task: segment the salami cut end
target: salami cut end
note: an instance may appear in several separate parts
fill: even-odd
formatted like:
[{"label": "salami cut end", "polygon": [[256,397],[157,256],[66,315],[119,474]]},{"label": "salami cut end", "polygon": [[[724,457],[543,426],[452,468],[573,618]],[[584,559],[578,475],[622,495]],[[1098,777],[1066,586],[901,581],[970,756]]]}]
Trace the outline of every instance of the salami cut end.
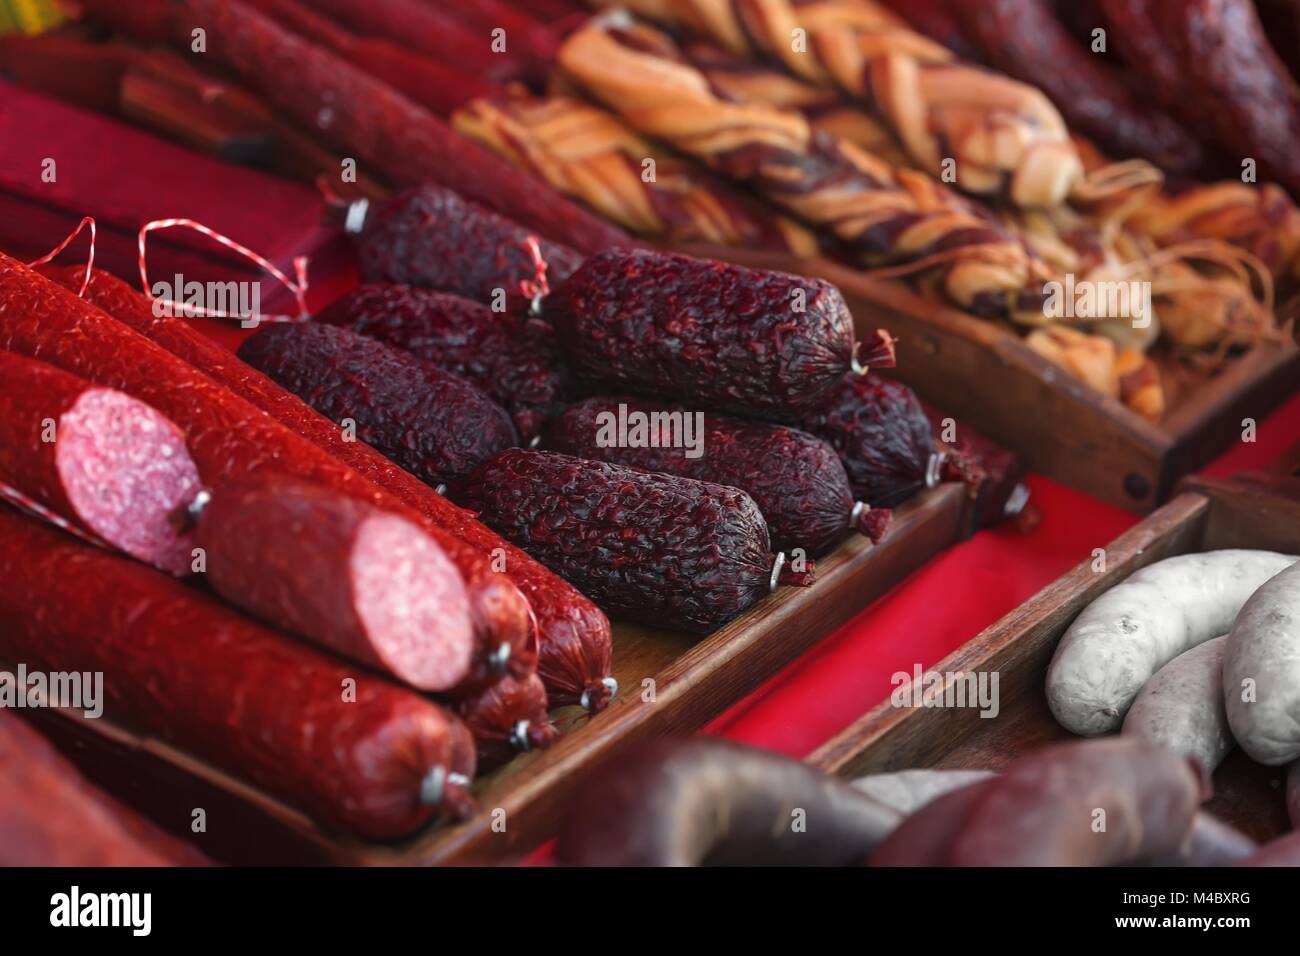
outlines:
[{"label": "salami cut end", "polygon": [[[361,523],[351,555],[351,578],[356,612],[377,654],[391,672],[416,687],[428,691],[444,691],[455,685],[468,672],[473,645],[469,604],[458,570],[432,540],[413,524],[397,516],[378,515]],[[435,634],[441,637],[436,642],[429,639]]]},{"label": "salami cut end", "polygon": [[185,512],[202,487],[198,471],[187,450],[183,434],[172,422],[148,405],[113,389],[93,388],[84,391],[58,421],[55,460],[69,503],[90,530],[127,554],[176,575],[189,574],[193,542]]}]

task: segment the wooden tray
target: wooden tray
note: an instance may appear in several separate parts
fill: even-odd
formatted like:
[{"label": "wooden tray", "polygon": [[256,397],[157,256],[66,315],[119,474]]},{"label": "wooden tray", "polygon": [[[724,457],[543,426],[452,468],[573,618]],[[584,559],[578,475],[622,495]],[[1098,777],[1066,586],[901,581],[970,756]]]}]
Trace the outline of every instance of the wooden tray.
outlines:
[{"label": "wooden tray", "polygon": [[1258,418],[1300,387],[1300,349],[1293,340],[1262,344],[1229,362],[1223,370],[1176,400],[1159,425],[1146,420],[1117,401],[1094,391],[1029,349],[1014,332],[918,295],[902,283],[870,278],[858,270],[824,259],[799,259],[785,254],[699,246],[682,249],[691,254],[825,278],[841,288],[862,334],[883,326],[898,338],[898,367],[890,373],[914,388],[922,398],[944,411],[960,412],[961,420],[1021,456],[1030,468],[1120,507],[1145,513],[1167,499],[1177,480],[1205,465],[1241,436],[1243,417]]},{"label": "wooden tray", "polygon": [[[614,630],[614,671],[621,691],[607,710],[589,721],[574,707],[554,714],[567,733],[548,751],[522,756],[474,783],[481,812],[461,825],[433,827],[398,845],[371,844],[325,832],[292,808],[171,746],[131,733],[104,720],[48,711],[36,715],[48,734],[93,778],[165,826],[194,840],[222,861],[245,863],[336,863],[390,865],[485,862],[524,854],[549,838],[562,817],[568,795],[584,776],[627,745],[650,736],[689,733],[716,716],[964,534],[967,499],[964,486],[945,484],[925,492],[895,512],[895,527],[876,548],[857,536],[817,563],[817,580],[811,588],[783,588],[705,639],[619,623]],[[208,833],[190,834],[190,812],[196,806],[207,810]],[[648,700],[646,681],[653,681],[654,700]]]},{"label": "wooden tray", "polygon": [[[1001,711],[996,718],[981,718],[974,708],[897,708],[885,700],[808,757],[810,763],[850,779],[869,773],[919,767],[999,769],[1016,756],[1047,743],[1072,738],[1050,715],[1043,690],[1046,670],[1058,640],[1084,606],[1143,566],[1176,554],[1231,547],[1261,548],[1300,553],[1300,480],[1264,475],[1221,481],[1194,479],[1184,483],[1182,493],[1106,547],[1107,571],[1094,574],[1089,562],[1082,563],[933,667],[936,673],[998,672]],[[1282,787],[1286,768],[1257,766],[1236,749],[1214,775],[1215,793],[1207,809],[1261,840],[1288,830]]]}]

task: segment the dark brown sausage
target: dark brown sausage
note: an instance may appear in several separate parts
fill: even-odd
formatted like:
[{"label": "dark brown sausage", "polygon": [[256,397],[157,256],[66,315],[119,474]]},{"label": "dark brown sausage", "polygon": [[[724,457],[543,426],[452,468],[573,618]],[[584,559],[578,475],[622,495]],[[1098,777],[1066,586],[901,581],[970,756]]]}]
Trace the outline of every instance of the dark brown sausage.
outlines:
[{"label": "dark brown sausage", "polygon": [[178,576],[190,573],[193,543],[186,511],[202,488],[198,471],[186,448],[184,433],[158,411],[120,391],[98,387],[47,364],[10,352],[0,352],[0,482],[123,552]]},{"label": "dark brown sausage", "polygon": [[899,822],[899,813],[857,791],[851,785],[796,760],[716,739],[697,738],[690,740],[655,740],[618,758],[580,790],[559,833],[556,854],[566,864],[600,866],[799,865],[833,866],[859,864]]},{"label": "dark brown sausage", "polygon": [[311,639],[346,657],[386,672],[424,691],[447,692],[467,680],[474,650],[469,603],[461,577],[443,551],[419,527],[404,518],[324,488],[285,476],[266,473],[215,490],[200,514],[196,536],[203,553],[207,581],[223,598],[273,625]]},{"label": "dark brown sausage", "polygon": [[462,813],[469,806],[463,783],[474,774],[473,762],[463,760],[470,734],[460,721],[424,698],[264,628],[186,586],[140,564],[107,553],[7,509],[0,513],[0,655],[48,670],[103,672],[106,716],[157,737],[262,788],[329,825],[379,840],[404,836],[444,812]]}]

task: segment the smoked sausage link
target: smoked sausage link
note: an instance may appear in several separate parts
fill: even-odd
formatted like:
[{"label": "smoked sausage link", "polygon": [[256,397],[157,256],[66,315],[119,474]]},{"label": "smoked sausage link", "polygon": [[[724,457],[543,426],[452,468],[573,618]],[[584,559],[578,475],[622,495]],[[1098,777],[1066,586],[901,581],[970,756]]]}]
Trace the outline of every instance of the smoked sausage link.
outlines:
[{"label": "smoked sausage link", "polygon": [[364,281],[409,284],[449,292],[490,305],[501,295],[531,297],[545,280],[551,287],[569,277],[581,263],[582,255],[569,247],[550,241],[448,189],[432,184],[426,184],[404,191],[368,214],[356,244],[360,270]]},{"label": "smoked sausage link", "polygon": [[[742,489],[754,499],[767,523],[773,549],[800,550],[815,557],[834,547],[850,530],[865,534],[874,542],[881,540],[890,522],[890,511],[854,501],[845,470],[834,449],[822,440],[793,428],[700,412],[696,431],[696,413],[687,408],[630,397],[596,398],[577,403],[548,425],[541,447],[577,457],[614,463],[646,471],[670,474]],[[691,426],[691,447],[684,444],[687,424]],[[634,428],[641,428],[641,438],[632,442]],[[627,425],[638,415],[640,424]]]},{"label": "smoked sausage link", "polygon": [[517,436],[508,414],[479,389],[464,380],[399,349],[336,326],[308,322],[266,324],[241,344],[237,355],[337,423],[355,422],[356,436],[433,486],[463,477],[504,448],[517,445]]},{"label": "smoked sausage link", "polygon": [[135,558],[177,575],[189,573],[193,543],[185,512],[201,489],[198,471],[186,448],[184,433],[158,411],[120,391],[98,387],[47,364],[10,352],[0,352],[0,482]]},{"label": "smoked sausage link", "polygon": [[410,353],[483,389],[510,413],[521,438],[526,442],[534,437],[548,419],[562,412],[569,379],[551,327],[541,320],[495,313],[483,304],[456,295],[407,285],[367,284],[353,290],[316,315],[318,321],[345,328]]},{"label": "smoked sausage link", "polygon": [[404,837],[444,811],[463,812],[468,805],[462,782],[474,774],[468,731],[460,721],[428,700],[267,629],[186,586],[140,564],[106,553],[8,509],[0,509],[0,655],[45,670],[103,672],[106,717],[168,742],[268,791],[325,823],[372,839]]},{"label": "smoked sausage link", "polygon": [[755,501],[739,489],[547,452],[511,449],[497,456],[451,490],[452,495],[477,512],[491,526],[577,586],[608,611],[656,626],[707,634],[749,607],[780,583],[811,584],[811,571],[786,567],[783,555],[772,555],[766,525]]},{"label": "smoked sausage link", "polygon": [[[537,670],[548,690],[552,706],[580,703],[596,712],[611,698],[611,638],[609,620],[596,606],[565,581],[510,544],[428,486],[362,442],[344,440],[339,427],[181,319],[153,313],[147,300],[116,277],[96,270],[86,295],[90,302],[237,395],[419,513],[425,524],[447,529],[468,547],[448,551],[466,576],[478,617],[491,617],[499,601],[506,621],[514,622],[517,593],[500,588],[474,588],[481,569],[490,568],[488,556],[503,560],[505,575],[524,592],[536,618]],[[526,625],[501,629],[485,651],[492,658],[503,641],[512,645],[511,673],[519,678],[531,665],[525,652],[535,633]],[[79,290],[84,272],[78,267],[50,269],[49,275],[68,290]]]},{"label": "smoked sausage link", "polygon": [[65,866],[91,867],[205,865],[209,862],[201,853],[164,832],[92,784],[44,738],[17,716],[0,711],[0,867]]},{"label": "smoked sausage link", "polygon": [[214,590],[231,603],[276,626],[311,639],[348,658],[389,673],[423,691],[444,692],[456,687],[468,674],[474,649],[468,601],[459,573],[437,544],[412,522],[324,488],[287,477],[266,473],[216,490],[198,518],[197,539],[204,553],[206,576]]},{"label": "smoked sausage link", "polygon": [[850,370],[855,360],[853,321],[841,292],[825,281],[660,252],[618,249],[592,256],[549,296],[544,309],[577,376],[613,392],[628,391],[718,410],[784,420],[796,417]]}]

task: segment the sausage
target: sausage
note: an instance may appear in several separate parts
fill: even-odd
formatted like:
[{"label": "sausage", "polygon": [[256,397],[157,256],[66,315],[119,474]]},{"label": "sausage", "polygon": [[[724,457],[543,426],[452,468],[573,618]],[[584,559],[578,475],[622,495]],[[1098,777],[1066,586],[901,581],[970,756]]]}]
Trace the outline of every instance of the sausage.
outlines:
[{"label": "sausage", "polygon": [[[84,0],[79,4],[94,18],[134,37],[190,47],[194,28],[205,29],[208,53],[261,92],[270,104],[288,119],[349,151],[398,187],[437,182],[520,222],[528,227],[587,253],[630,242],[625,233],[572,203],[494,154],[455,133],[443,121],[337,56],[287,32],[261,14],[236,0],[141,0],[125,5],[113,0]],[[478,64],[495,59],[475,56]]]},{"label": "sausage", "polygon": [[[461,549],[448,549],[445,540],[435,537],[466,575],[478,616],[490,621],[500,615],[504,627],[491,636],[490,657],[495,660],[503,646],[510,648],[512,673],[520,677],[532,664],[525,652],[533,630],[528,627],[528,608],[516,603],[517,594],[496,586],[500,580],[495,574],[478,584],[488,556],[503,558],[506,574],[525,594],[536,619],[537,668],[554,705],[579,704],[595,712],[605,707],[617,685],[610,676],[611,639],[609,622],[603,613],[577,590],[455,506],[424,483],[361,442],[343,441],[342,429],[179,318],[154,315],[147,301],[123,282],[106,273],[95,271],[85,297],[126,325],[216,381],[413,509],[428,526],[443,528],[466,543]],[[85,270],[64,267],[48,271],[64,288],[80,289]],[[523,626],[514,626],[517,610],[522,611]]]},{"label": "sausage", "polygon": [[1256,159],[1261,174],[1277,180],[1295,196],[1300,195],[1300,90],[1270,45],[1250,0],[1164,0],[1153,6],[1165,36],[1178,57],[1184,91],[1189,91],[1199,113],[1214,125],[1220,146],[1231,155]]},{"label": "sausage", "polygon": [[751,498],[739,489],[545,452],[512,449],[501,453],[449,491],[455,500],[478,513],[487,524],[580,589],[608,612],[659,627],[709,634],[781,584],[811,584],[811,570],[787,568],[784,554],[772,555],[764,518]]},{"label": "sausage", "polygon": [[537,674],[530,674],[519,679],[508,675],[495,682],[482,693],[459,703],[456,710],[474,735],[479,769],[484,772],[508,762],[516,753],[548,748],[558,737],[558,730],[547,716],[547,690]]},{"label": "sausage", "polygon": [[815,557],[829,551],[850,529],[878,542],[888,529],[891,513],[854,500],[844,468],[834,450],[826,443],[798,429],[691,411],[687,408],[629,397],[596,398],[577,403],[549,424],[540,443],[543,448],[579,457],[740,488],[753,498],[765,519],[773,549],[800,550]]},{"label": "sausage", "polygon": [[458,571],[438,545],[411,521],[316,485],[266,473],[216,490],[199,515],[196,536],[204,555],[207,581],[224,599],[273,625],[314,640],[345,657],[386,672],[424,691],[448,691],[460,684],[470,671],[473,642],[468,598]]},{"label": "sausage", "polygon": [[[493,572],[488,555],[462,540],[468,518],[448,505],[446,515],[428,507],[414,510],[183,361],[81,299],[0,254],[0,347],[31,355],[102,386],[117,388],[151,405],[181,428],[204,483],[215,489],[266,469],[310,481],[407,517],[419,524],[456,563],[469,587],[473,604],[476,638],[484,654],[496,654],[503,645],[522,650],[531,638],[532,626],[527,602],[507,578]],[[176,342],[184,339],[169,326]]]},{"label": "sausage", "polygon": [[904,20],[919,33],[941,44],[961,59],[975,64],[981,59],[979,51],[963,32],[961,27],[946,7],[944,0],[883,0],[883,4]]},{"label": "sausage", "polygon": [[169,835],[92,784],[42,736],[16,716],[0,711],[0,867],[70,866],[87,867],[207,865],[209,861],[200,852]]},{"label": "sausage", "polygon": [[905,815],[910,815],[932,801],[951,792],[991,778],[994,772],[983,770],[912,769],[893,772],[872,774],[855,779],[851,784],[858,790]]},{"label": "sausage", "polygon": [[[510,10],[507,18],[482,27],[477,19],[467,20],[456,5],[427,4],[418,0],[371,0],[363,5],[350,0],[317,0],[316,7],[361,35],[382,37],[412,49],[470,75],[482,75],[497,81],[533,82],[544,78],[544,60],[539,59],[537,34],[529,30],[527,19]],[[493,27],[506,29],[504,49],[493,47]]]},{"label": "sausage", "polygon": [[557,838],[556,857],[566,864],[590,866],[802,865],[825,866],[860,863],[900,820],[898,812],[855,790],[850,784],[789,758],[716,739],[696,738],[689,740],[658,739],[642,745],[616,759],[606,772],[593,776],[578,793]]},{"label": "sausage", "polygon": [[510,220],[437,185],[425,184],[399,193],[376,210],[367,209],[356,241],[360,272],[365,281],[419,285],[495,305],[501,293],[531,299],[572,274],[582,262],[581,254],[569,247],[548,240]]},{"label": "sausage", "polygon": [[1174,119],[1145,104],[1125,85],[1120,75],[1075,41],[1054,17],[1044,0],[989,0],[980,4],[954,3],[949,8],[998,69],[1036,86],[1048,95],[1074,129],[1100,142],[1122,158],[1145,157],[1169,173],[1192,174],[1206,167],[1206,154],[1198,142]]},{"label": "sausage", "polygon": [[856,497],[880,507],[897,507],[919,491],[939,483],[943,458],[937,453],[930,422],[916,394],[903,383],[877,376],[848,374],[835,384],[797,422],[798,427],[827,441],[841,457]]},{"label": "sausage", "polygon": [[1208,794],[1208,781],[1196,765],[1153,742],[1134,737],[1114,737],[1109,739],[1049,746],[1016,759],[996,777],[953,792],[927,805],[898,828],[871,858],[871,865],[1042,866],[1095,866],[1140,863],[1177,852],[1189,839],[1199,805]]},{"label": "sausage", "polygon": [[565,394],[569,391],[569,377],[550,326],[538,319],[498,315],[482,304],[454,295],[409,285],[361,285],[316,315],[319,322],[342,327],[408,352],[478,386],[509,412],[522,440],[526,442],[536,436],[543,424],[563,410]]},{"label": "sausage", "polygon": [[284,28],[330,50],[437,115],[445,117],[464,104],[480,97],[500,94],[502,88],[486,76],[476,75],[446,63],[431,59],[387,39],[368,36],[353,36],[328,19],[295,0],[245,0]]},{"label": "sausage", "polygon": [[193,543],[186,511],[201,489],[199,474],[180,429],[155,409],[117,390],[98,387],[44,363],[9,352],[0,352],[0,482],[123,552],[176,575],[189,574]]},{"label": "sausage", "polygon": [[[1297,561],[1296,557],[1271,552],[1230,549],[1172,557],[1141,569],[1097,599],[1079,614],[1060,641],[1048,669],[1046,688],[1049,705],[1058,722],[1073,733],[1089,736],[1115,732],[1144,684],[1166,663],[1193,647],[1228,631],[1248,598],[1266,580]],[[1225,689],[1232,684],[1225,656]]]},{"label": "sausage", "polygon": [[1293,564],[1262,584],[1243,605],[1228,637],[1223,662],[1223,691],[1229,725],[1237,742],[1253,760],[1269,765],[1281,765],[1300,758],[1300,566]]},{"label": "sausage", "polygon": [[438,485],[464,476],[503,449],[518,444],[518,438],[508,414],[475,386],[414,356],[343,328],[311,322],[265,324],[240,345],[238,356],[338,424],[355,421],[356,436],[429,484]]},{"label": "sausage", "polygon": [[853,321],[842,295],[830,282],[660,252],[623,249],[593,255],[553,292],[545,305],[545,315],[556,327],[561,344],[577,375],[610,391],[627,391],[761,417],[796,418],[846,373],[867,363],[892,364],[892,343],[886,335],[871,345],[871,354],[859,357],[854,341]]},{"label": "sausage", "polygon": [[1160,668],[1145,684],[1131,706],[1124,720],[1122,731],[1164,744],[1176,753],[1196,760],[1208,772],[1213,772],[1234,745],[1224,705],[1222,671],[1227,639],[1225,635],[1194,646]]},{"label": "sausage", "polygon": [[84,544],[6,509],[0,513],[0,650],[1,655],[50,670],[103,672],[106,700],[105,715],[172,744],[296,806],[326,824],[377,840],[404,836],[445,812],[462,813],[470,806],[463,782],[474,774],[473,760],[450,760],[463,753],[470,733],[459,720],[429,701],[264,628],[161,573]]}]

